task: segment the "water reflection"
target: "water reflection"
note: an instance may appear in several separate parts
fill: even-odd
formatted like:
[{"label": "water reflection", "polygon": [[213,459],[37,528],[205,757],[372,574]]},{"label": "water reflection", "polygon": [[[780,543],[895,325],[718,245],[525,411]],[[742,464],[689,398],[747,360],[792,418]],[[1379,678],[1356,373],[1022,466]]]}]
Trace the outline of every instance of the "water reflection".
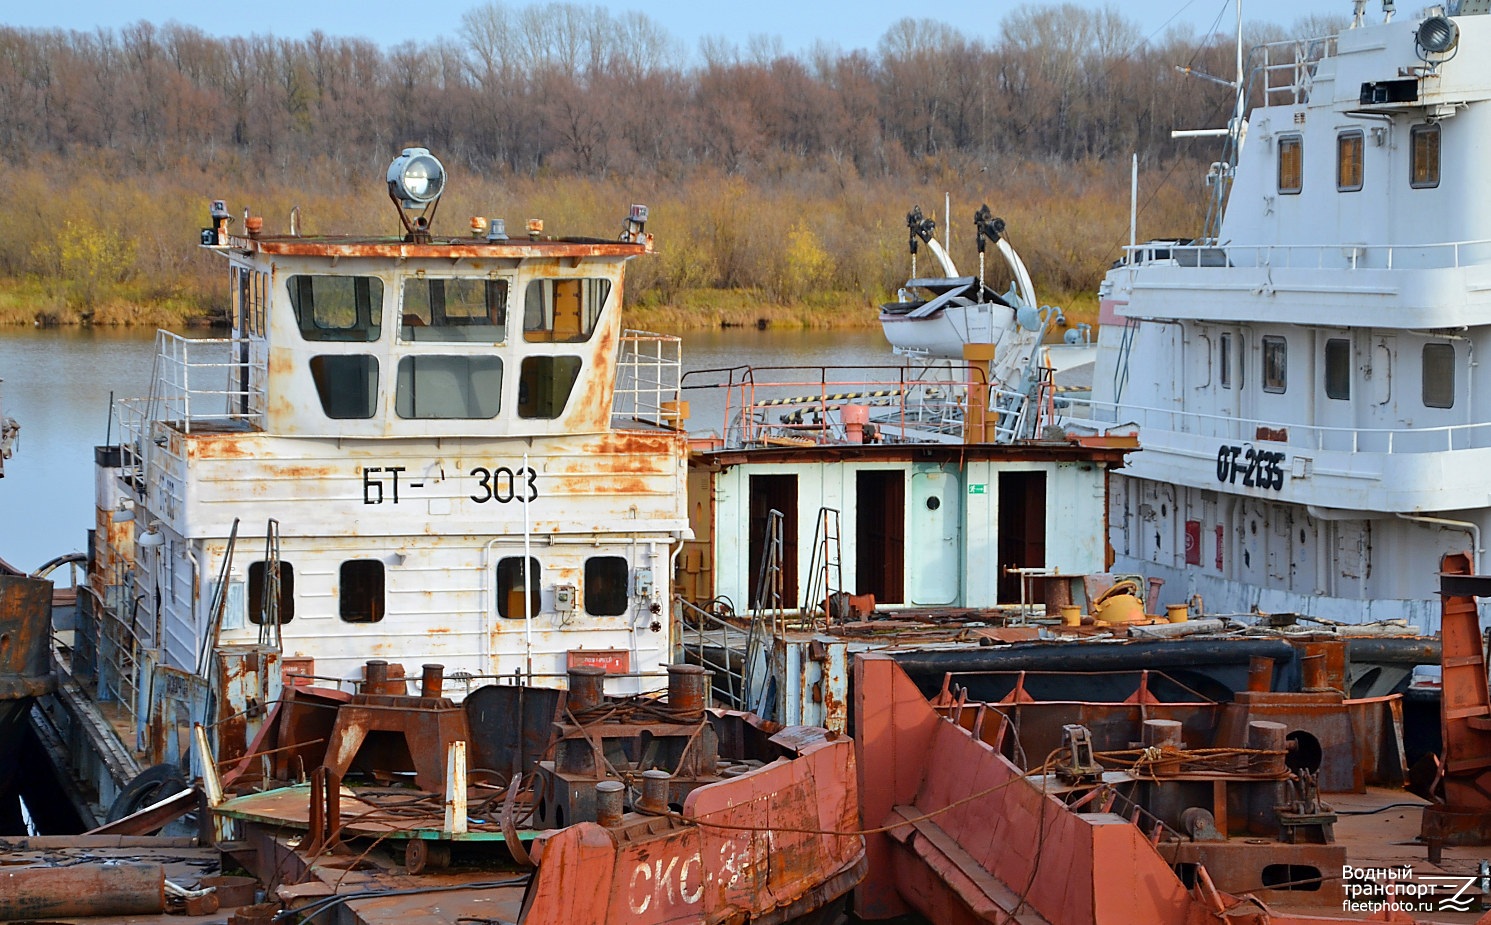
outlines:
[{"label": "water reflection", "polygon": [[[0,480],[0,557],[20,568],[31,569],[59,554],[83,550],[94,519],[93,447],[109,440],[109,400],[112,393],[116,398],[144,397],[148,391],[154,355],[154,332],[145,330],[0,328],[0,410],[21,422],[18,453],[5,463],[5,478]],[[730,367],[739,365],[858,366],[893,362],[878,329],[843,332],[760,331],[743,329],[689,333],[684,336],[683,357],[686,370]],[[696,400],[690,428],[720,428],[718,410]],[[218,336],[198,330],[188,336]]]}]

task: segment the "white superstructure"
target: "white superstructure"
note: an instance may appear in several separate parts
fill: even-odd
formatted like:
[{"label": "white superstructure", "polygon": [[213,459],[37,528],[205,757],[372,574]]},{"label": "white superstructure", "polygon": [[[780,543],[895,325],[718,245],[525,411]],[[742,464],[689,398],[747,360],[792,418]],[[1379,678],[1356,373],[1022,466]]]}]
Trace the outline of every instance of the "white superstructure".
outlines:
[{"label": "white superstructure", "polygon": [[1491,20],[1484,3],[1454,4],[1450,11],[1370,22],[1359,6],[1354,25],[1336,36],[1254,50],[1248,84],[1256,107],[1231,136],[1239,142],[1234,175],[1225,163],[1213,166],[1213,182],[1231,185],[1218,234],[1201,242],[1142,244],[1109,273],[1102,290],[1103,325],[1091,413],[1096,420],[1138,424],[1143,448],[1116,482],[1109,528],[1119,570],[1143,572],[1202,594],[1208,611],[1288,611],[1353,622],[1403,617],[1433,630],[1437,623],[1437,569],[1444,552],[1471,550],[1481,572],[1485,532],[1491,531],[1491,380],[1477,369],[1491,335],[1491,178],[1485,159],[1491,135]]},{"label": "white superstructure", "polygon": [[[370,659],[386,660],[393,676],[419,677],[424,663],[443,664],[447,696],[515,674],[559,686],[569,666],[594,663],[619,676],[607,686],[622,694],[660,686],[671,647],[670,560],[685,534],[685,436],[677,426],[678,339],[621,330],[624,264],[652,250],[643,207],[634,207],[620,239],[549,238],[535,220],[525,236],[509,239],[498,222],[472,219],[470,236],[431,237],[432,202],[403,201],[404,238],[298,236],[261,234],[251,218],[244,233],[229,233],[227,211],[217,202],[202,244],[227,262],[232,289],[231,337],[193,341],[162,332],[150,398],[120,405],[121,443],[98,451],[99,522],[92,557],[93,618],[82,635],[98,651],[81,655],[82,673],[97,672],[100,698],[122,700],[158,760],[171,756],[185,720],[221,722],[225,753],[245,744],[227,721],[276,696],[282,670],[351,685]],[[429,173],[439,166],[417,148],[402,159]]]}]

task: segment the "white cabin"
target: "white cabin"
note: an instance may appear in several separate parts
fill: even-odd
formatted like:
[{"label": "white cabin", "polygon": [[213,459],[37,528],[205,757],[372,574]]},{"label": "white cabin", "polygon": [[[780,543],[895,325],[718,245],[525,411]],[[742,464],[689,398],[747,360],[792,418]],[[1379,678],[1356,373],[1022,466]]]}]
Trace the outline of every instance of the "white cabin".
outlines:
[{"label": "white cabin", "polygon": [[132,708],[140,737],[165,756],[187,715],[200,720],[200,696],[164,704],[159,692],[205,690],[223,717],[274,696],[282,671],[355,685],[370,658],[388,661],[392,677],[418,678],[425,663],[443,664],[447,697],[506,675],[559,686],[573,664],[599,664],[618,677],[607,683],[614,694],[660,687],[671,652],[670,559],[685,536],[685,436],[677,425],[678,340],[621,331],[624,265],[652,249],[637,210],[620,240],[484,235],[488,223],[473,219],[471,237],[434,238],[417,222],[405,238],[230,234],[220,204],[203,246],[226,259],[233,296],[231,337],[193,341],[162,332],[152,395],[120,406],[121,443],[99,450],[99,527],[92,582],[98,596],[99,640],[124,639],[127,660],[99,652],[100,695],[112,692]]}]

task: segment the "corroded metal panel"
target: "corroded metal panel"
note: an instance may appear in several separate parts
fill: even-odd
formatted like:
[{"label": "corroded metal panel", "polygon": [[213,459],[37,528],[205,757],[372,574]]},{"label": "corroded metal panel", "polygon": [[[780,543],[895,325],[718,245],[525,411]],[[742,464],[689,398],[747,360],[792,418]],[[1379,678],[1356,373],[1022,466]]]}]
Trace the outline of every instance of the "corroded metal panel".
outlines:
[{"label": "corroded metal panel", "polygon": [[[822,903],[813,890],[837,875],[855,872],[864,851],[857,824],[853,748],[847,740],[824,741],[820,732],[817,742],[795,760],[776,763],[750,775],[696,789],[685,803],[682,817],[690,823],[657,837],[614,846],[601,827],[583,823],[544,838],[526,922],[577,921],[654,923],[708,920],[756,919],[775,910],[809,911]],[[584,870],[575,887],[562,885]]]},{"label": "corroded metal panel", "polygon": [[52,582],[45,580],[13,575],[0,574],[0,699],[15,699],[38,696],[47,693],[55,683],[50,661]]}]

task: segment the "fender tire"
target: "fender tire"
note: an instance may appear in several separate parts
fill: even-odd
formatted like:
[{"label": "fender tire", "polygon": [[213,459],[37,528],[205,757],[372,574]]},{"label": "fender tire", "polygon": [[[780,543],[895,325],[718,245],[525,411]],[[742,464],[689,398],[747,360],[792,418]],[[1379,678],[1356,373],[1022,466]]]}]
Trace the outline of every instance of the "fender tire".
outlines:
[{"label": "fender tire", "polygon": [[187,789],[189,785],[180,769],[177,765],[165,763],[152,766],[144,770],[126,785],[110,806],[107,815],[107,822],[116,822],[151,804]]}]

